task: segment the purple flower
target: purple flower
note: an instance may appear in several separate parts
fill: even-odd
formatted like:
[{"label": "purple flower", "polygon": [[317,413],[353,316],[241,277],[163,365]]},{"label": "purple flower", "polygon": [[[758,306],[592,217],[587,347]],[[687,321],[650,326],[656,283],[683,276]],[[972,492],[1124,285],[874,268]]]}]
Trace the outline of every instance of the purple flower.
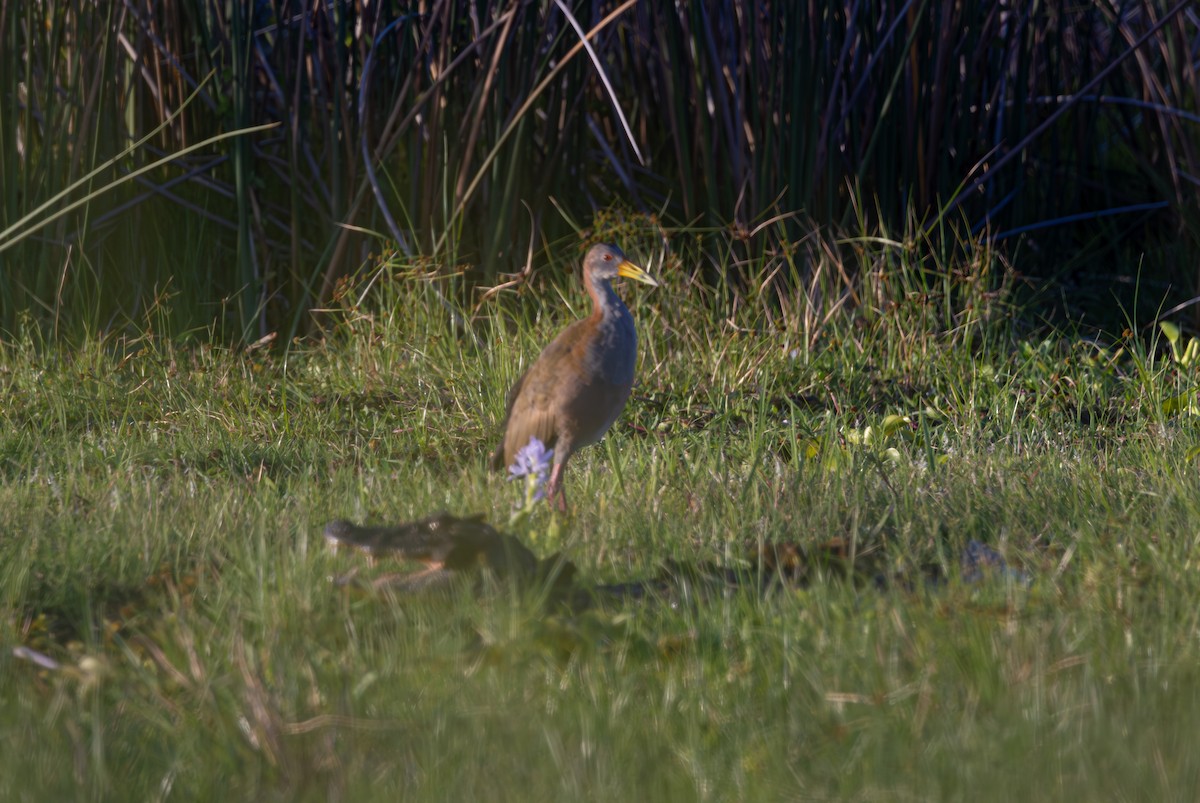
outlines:
[{"label": "purple flower", "polygon": [[44,669],[51,670],[57,670],[61,668],[61,664],[57,661],[45,654],[24,646],[13,647],[12,653],[14,657],[29,661]]},{"label": "purple flower", "polygon": [[538,500],[544,498],[544,485],[551,467],[554,450],[546,448],[544,443],[536,437],[532,437],[527,445],[518,450],[513,463],[509,467],[509,480],[525,477],[528,483],[534,483],[536,487],[536,492],[532,498]]}]

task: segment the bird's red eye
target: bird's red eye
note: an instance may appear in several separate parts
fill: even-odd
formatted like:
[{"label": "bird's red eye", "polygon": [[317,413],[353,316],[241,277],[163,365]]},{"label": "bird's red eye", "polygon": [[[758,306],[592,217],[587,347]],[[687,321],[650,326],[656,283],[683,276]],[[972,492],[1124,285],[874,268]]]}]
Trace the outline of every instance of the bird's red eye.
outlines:
[{"label": "bird's red eye", "polygon": [[604,256],[604,260],[607,261],[611,261],[612,259],[612,255],[610,254],[605,254]]}]

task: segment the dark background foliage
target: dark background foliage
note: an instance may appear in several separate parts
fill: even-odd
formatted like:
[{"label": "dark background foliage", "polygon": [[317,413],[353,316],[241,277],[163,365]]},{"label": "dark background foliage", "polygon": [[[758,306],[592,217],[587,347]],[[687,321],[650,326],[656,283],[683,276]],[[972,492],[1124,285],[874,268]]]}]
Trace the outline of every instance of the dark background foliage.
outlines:
[{"label": "dark background foliage", "polygon": [[27,319],[75,329],[111,328],[168,307],[174,326],[217,325],[225,335],[248,338],[307,325],[309,310],[328,301],[338,280],[369,265],[370,254],[388,246],[432,270],[466,270],[481,284],[520,268],[546,246],[585,238],[597,210],[616,210],[670,242],[687,233],[710,282],[762,279],[774,255],[793,252],[817,233],[835,253],[852,236],[884,236],[961,249],[980,237],[1004,244],[1021,274],[1038,277],[1041,296],[1077,319],[1129,300],[1136,285],[1154,307],[1185,301],[1194,290],[1200,233],[1200,119],[1196,112],[1200,16],[1191,2],[1050,3],[935,0],[823,3],[450,0],[404,3],[136,0],[113,3],[4,1],[0,12],[0,330]]}]

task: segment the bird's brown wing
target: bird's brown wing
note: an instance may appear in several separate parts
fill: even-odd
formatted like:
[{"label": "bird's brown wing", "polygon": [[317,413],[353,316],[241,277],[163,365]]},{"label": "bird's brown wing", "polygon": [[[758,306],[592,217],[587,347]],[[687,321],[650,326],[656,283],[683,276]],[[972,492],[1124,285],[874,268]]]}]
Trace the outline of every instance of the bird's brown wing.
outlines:
[{"label": "bird's brown wing", "polygon": [[493,456],[493,466],[500,470],[511,464],[518,450],[528,444],[533,437],[539,438],[547,448],[553,448],[557,437],[557,421],[553,401],[554,384],[540,361],[530,368],[519,382],[509,406],[503,439]]},{"label": "bird's brown wing", "polygon": [[518,450],[528,444],[532,437],[537,437],[548,448],[554,448],[558,433],[558,422],[555,410],[556,392],[560,377],[555,376],[556,366],[573,349],[578,337],[578,322],[565,330],[546,347],[535,362],[515,383],[508,395],[501,442],[491,456],[492,469],[501,470],[510,465]]},{"label": "bird's brown wing", "polygon": [[504,417],[500,427],[500,441],[490,457],[490,465],[492,470],[499,471],[506,468],[505,457],[505,447],[506,435],[514,404],[519,395],[529,370],[526,370],[516,381],[508,392],[505,405],[506,409]]}]

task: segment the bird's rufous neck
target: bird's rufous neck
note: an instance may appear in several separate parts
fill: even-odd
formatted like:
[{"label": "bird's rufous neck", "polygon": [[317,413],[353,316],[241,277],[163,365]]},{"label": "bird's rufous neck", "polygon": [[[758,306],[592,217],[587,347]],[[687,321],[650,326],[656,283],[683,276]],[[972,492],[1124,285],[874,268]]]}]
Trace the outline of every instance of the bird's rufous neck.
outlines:
[{"label": "bird's rufous neck", "polygon": [[612,287],[611,281],[607,279],[589,278],[587,285],[588,292],[592,299],[594,305],[593,316],[603,318],[607,318],[621,313],[624,309],[624,305]]}]

